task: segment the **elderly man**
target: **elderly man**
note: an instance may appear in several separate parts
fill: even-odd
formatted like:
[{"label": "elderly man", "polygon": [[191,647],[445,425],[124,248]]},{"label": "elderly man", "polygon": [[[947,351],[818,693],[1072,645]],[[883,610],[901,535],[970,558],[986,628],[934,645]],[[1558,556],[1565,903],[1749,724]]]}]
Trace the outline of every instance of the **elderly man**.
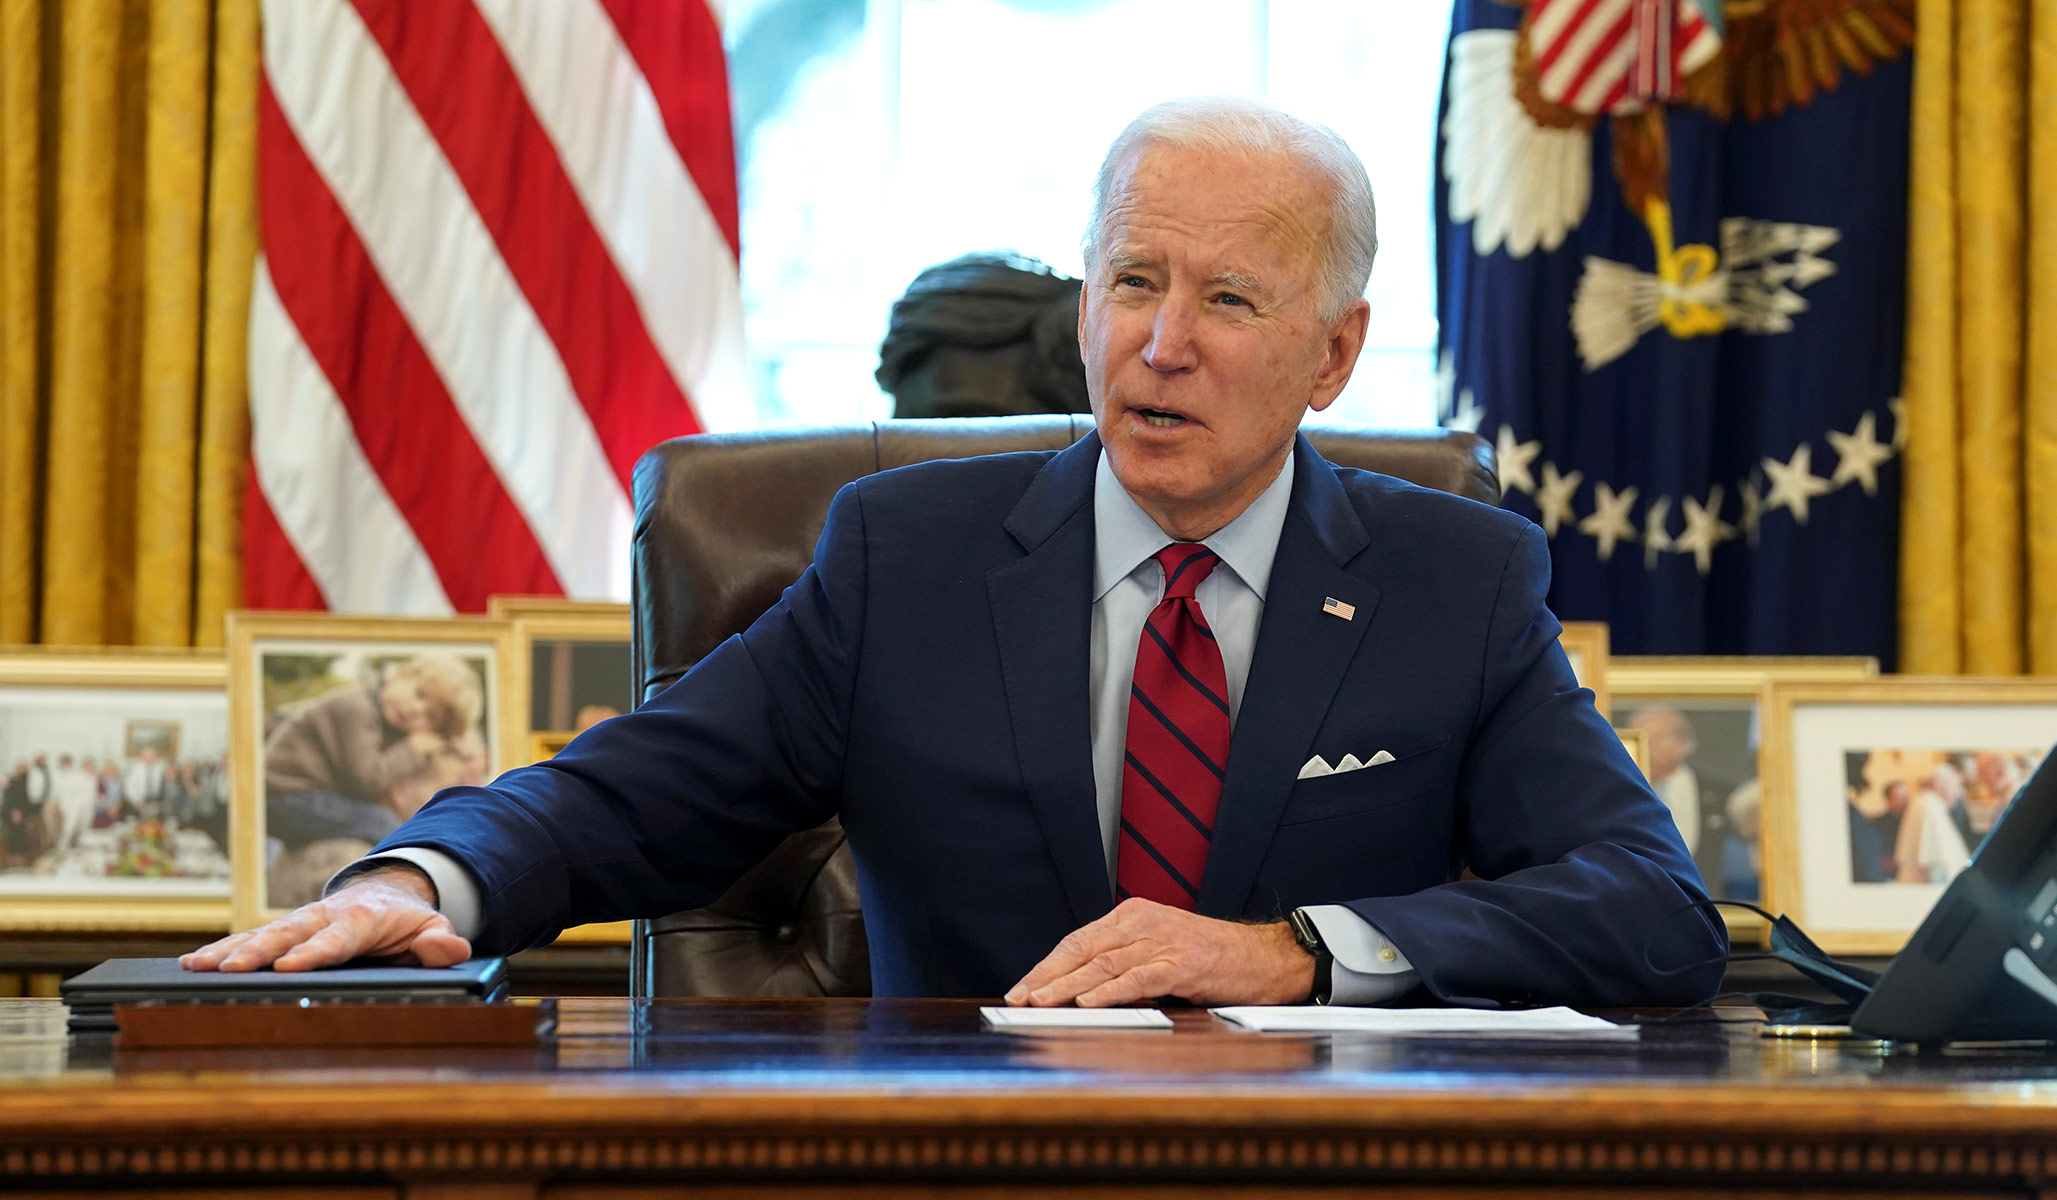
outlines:
[{"label": "elderly man", "polygon": [[1109,1005],[1172,995],[1203,1003],[1370,1002],[1425,991],[1447,1002],[1661,1003],[1698,1001],[1716,988],[1725,941],[1675,829],[1570,671],[1544,603],[1548,564],[1540,530],[1499,510],[1324,462],[1296,430],[1343,389],[1366,337],[1365,285],[1376,243],[1364,168],[1335,135],[1252,103],[1186,100],[1147,111],[1112,146],[1096,184],[1078,329],[1098,433],[1061,452],[930,463],[868,477],[837,496],[811,568],[769,612],[641,710],[593,729],[552,762],[441,795],[379,848],[386,860],[283,920],[188,955],[191,967],[304,969],[375,953],[436,964],[538,944],[566,925],[705,905],[782,837],[840,812],[858,863],[878,993],[1006,996],[1011,1003]]}]

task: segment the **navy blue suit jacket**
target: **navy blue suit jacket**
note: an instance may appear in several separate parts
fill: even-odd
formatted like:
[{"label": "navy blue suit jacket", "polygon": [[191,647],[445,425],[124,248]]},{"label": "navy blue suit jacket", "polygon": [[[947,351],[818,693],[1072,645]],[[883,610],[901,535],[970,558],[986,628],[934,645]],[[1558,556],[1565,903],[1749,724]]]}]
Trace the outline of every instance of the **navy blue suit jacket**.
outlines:
[{"label": "navy blue suit jacket", "polygon": [[[641,709],[591,730],[551,762],[505,774],[489,788],[447,790],[384,844],[434,846],[464,863],[482,887],[481,953],[502,953],[543,941],[568,924],[659,914],[707,904],[785,836],[840,813],[858,862],[875,989],[879,995],[999,995],[1068,933],[1111,910],[1089,750],[1088,665],[1097,437],[1063,451],[935,462],[869,476],[837,495],[812,566],[762,618]],[[1674,912],[1705,894],[1675,827],[1570,671],[1544,600],[1549,566],[1539,529],[1502,510],[1326,462],[1303,438],[1197,909],[1220,918],[1277,919],[1298,905],[1344,902],[1393,938],[1434,995],[1453,1002],[1541,1001],[1593,1005],[1698,1001],[1716,989],[1720,964],[1665,977],[1645,967],[1720,959],[1726,937],[1704,910]],[[1394,762],[1330,777],[1296,778],[1309,756],[1367,758],[1384,749]],[[1328,597],[1355,606],[1354,620],[1323,612]]]}]

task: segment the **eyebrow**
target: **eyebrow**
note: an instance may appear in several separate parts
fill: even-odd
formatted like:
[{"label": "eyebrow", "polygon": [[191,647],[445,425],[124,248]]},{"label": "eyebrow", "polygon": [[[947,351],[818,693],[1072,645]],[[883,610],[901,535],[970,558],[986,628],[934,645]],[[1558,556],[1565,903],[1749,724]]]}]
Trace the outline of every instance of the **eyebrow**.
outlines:
[{"label": "eyebrow", "polygon": [[[1206,282],[1211,287],[1220,287],[1234,292],[1268,294],[1269,290],[1260,278],[1241,272],[1227,271],[1211,276]],[[1153,265],[1153,261],[1149,256],[1134,252],[1118,252],[1109,256],[1106,262],[1106,270],[1111,275],[1116,275],[1141,267]]]},{"label": "eyebrow", "polygon": [[1150,261],[1147,256],[1133,252],[1118,252],[1109,256],[1106,262],[1106,269],[1110,275],[1123,273],[1137,267],[1149,265]]},{"label": "eyebrow", "polygon": [[1262,280],[1256,277],[1238,272],[1223,272],[1212,276],[1207,282],[1211,285],[1218,286],[1234,292],[1266,293],[1268,290]]}]

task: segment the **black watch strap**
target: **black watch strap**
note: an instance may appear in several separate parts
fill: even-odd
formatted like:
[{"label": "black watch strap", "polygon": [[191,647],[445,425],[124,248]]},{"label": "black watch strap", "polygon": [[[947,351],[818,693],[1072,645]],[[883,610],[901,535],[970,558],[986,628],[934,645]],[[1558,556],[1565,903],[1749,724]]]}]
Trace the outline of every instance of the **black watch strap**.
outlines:
[{"label": "black watch strap", "polygon": [[1296,909],[1290,914],[1289,924],[1299,945],[1315,957],[1315,972],[1309,1002],[1320,1005],[1328,1004],[1332,996],[1334,957],[1325,944],[1316,925],[1303,909]]}]

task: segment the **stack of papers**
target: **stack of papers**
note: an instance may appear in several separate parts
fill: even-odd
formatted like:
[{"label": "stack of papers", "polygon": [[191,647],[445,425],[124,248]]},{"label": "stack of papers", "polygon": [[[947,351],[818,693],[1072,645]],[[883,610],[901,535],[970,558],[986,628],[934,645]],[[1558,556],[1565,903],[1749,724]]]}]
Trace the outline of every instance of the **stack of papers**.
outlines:
[{"label": "stack of papers", "polygon": [[996,1029],[1170,1029],[1174,1024],[1167,1014],[1156,1009],[1136,1008],[1103,1008],[1099,1009],[1006,1007],[991,1006],[980,1009],[985,1021]]},{"label": "stack of papers", "polygon": [[1246,1007],[1220,1007],[1211,1011],[1217,1017],[1256,1032],[1442,1034],[1603,1038],[1637,1037],[1637,1027],[1620,1025],[1562,1007],[1520,1011],[1435,1008],[1385,1008],[1326,1006]]}]

